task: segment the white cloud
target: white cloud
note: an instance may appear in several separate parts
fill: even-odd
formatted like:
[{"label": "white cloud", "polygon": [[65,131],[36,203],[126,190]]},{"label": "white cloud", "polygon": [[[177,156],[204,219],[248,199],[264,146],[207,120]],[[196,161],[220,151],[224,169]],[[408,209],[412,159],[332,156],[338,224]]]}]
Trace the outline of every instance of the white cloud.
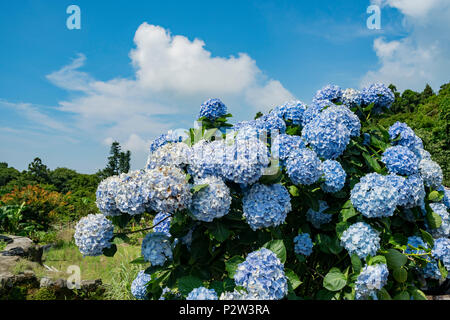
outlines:
[{"label": "white cloud", "polygon": [[389,41],[384,38],[378,38],[374,40],[374,49],[379,59],[379,65],[377,69],[368,71],[361,81],[361,85],[376,81],[395,84],[399,90],[411,89],[416,90],[422,90],[427,82],[437,91],[442,84],[450,81],[450,59],[450,37],[448,31],[450,27],[450,3],[445,0],[431,0],[427,1],[417,0],[380,0],[373,2],[398,9],[404,15],[403,24],[409,31],[409,35],[400,39]]},{"label": "white cloud", "polygon": [[173,35],[162,27],[143,23],[137,30],[134,38],[135,48],[131,50],[129,56],[135,69],[135,77],[130,79],[116,78],[106,81],[98,81],[87,73],[79,70],[85,65],[86,57],[80,53],[70,64],[48,75],[47,79],[57,86],[73,93],[70,100],[59,102],[59,110],[71,114],[74,119],[73,126],[99,143],[108,144],[115,140],[120,141],[123,147],[134,152],[133,158],[139,157],[135,164],[143,164],[151,139],[168,130],[192,126],[201,103],[211,97],[222,99],[236,118],[253,116],[256,111],[265,111],[294,97],[279,81],[268,78],[257,66],[255,61],[245,53],[239,53],[235,56],[223,57],[215,57],[205,47],[205,43],[198,39],[190,40],[182,35]]}]

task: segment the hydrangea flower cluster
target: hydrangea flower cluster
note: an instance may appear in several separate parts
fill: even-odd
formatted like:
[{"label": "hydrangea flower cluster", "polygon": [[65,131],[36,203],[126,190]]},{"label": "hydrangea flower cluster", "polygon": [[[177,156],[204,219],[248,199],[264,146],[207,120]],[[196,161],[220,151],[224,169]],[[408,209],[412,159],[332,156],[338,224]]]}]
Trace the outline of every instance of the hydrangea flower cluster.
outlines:
[{"label": "hydrangea flower cluster", "polygon": [[433,236],[438,237],[450,237],[450,215],[446,208],[444,204],[440,203],[431,203],[430,206],[433,211],[441,217],[442,222],[440,226],[436,229],[431,229],[431,232]]},{"label": "hydrangea flower cluster", "polygon": [[249,254],[244,262],[238,265],[234,278],[236,285],[244,287],[248,293],[253,295],[262,300],[279,300],[285,297],[287,293],[288,287],[283,265],[275,254],[271,251],[265,248],[263,248]]},{"label": "hydrangea flower cluster", "polygon": [[408,237],[407,244],[407,248],[405,249],[405,253],[412,254],[421,254],[425,253],[425,250],[419,249],[419,247],[422,247],[426,249],[428,248],[428,246],[420,237],[416,236],[410,236],[412,237]]},{"label": "hydrangea flower cluster", "polygon": [[231,146],[226,146],[226,156],[227,162],[222,165],[222,174],[225,179],[235,182],[235,183],[248,185],[253,184],[261,178],[269,164],[268,149],[264,142],[254,137],[244,138],[237,137]]},{"label": "hydrangea flower cluster", "polygon": [[386,176],[381,175],[377,173],[369,173],[360,179],[360,183],[357,183],[351,191],[350,199],[354,207],[366,217],[371,218],[385,217],[392,216],[398,203],[399,195],[390,179]]},{"label": "hydrangea flower cluster", "polygon": [[348,108],[342,105],[334,105],[327,108],[320,113],[323,118],[327,118],[327,121],[330,121],[343,124],[350,132],[350,137],[356,137],[360,135],[361,125],[360,121],[357,115]]},{"label": "hydrangea flower cluster", "polygon": [[186,298],[186,300],[218,300],[218,298],[217,294],[214,289],[208,289],[204,287],[201,287],[193,289]]},{"label": "hydrangea flower cluster", "polygon": [[164,166],[172,166],[181,167],[185,165],[189,164],[189,159],[191,158],[191,154],[192,150],[188,145],[182,142],[177,143],[169,143],[159,148],[149,155],[146,166],[147,169],[153,169],[157,167]]},{"label": "hydrangea flower cluster", "polygon": [[362,104],[362,101],[361,92],[355,89],[349,88],[342,91],[342,96],[341,100],[344,105],[350,108]]},{"label": "hydrangea flower cluster", "polygon": [[347,175],[340,163],[334,160],[327,160],[322,163],[322,169],[324,176],[325,180],[321,186],[324,192],[330,193],[334,193],[340,191],[344,187]]},{"label": "hydrangea flower cluster", "polygon": [[273,157],[278,158],[283,162],[286,160],[289,155],[293,150],[297,150],[305,147],[305,143],[303,139],[299,136],[294,136],[285,134],[276,135],[272,141],[271,152]]},{"label": "hydrangea flower cluster", "polygon": [[154,169],[148,170],[145,173],[144,185],[149,199],[148,206],[150,209],[156,212],[160,212],[173,213],[188,208],[191,201],[190,187],[186,180],[186,176],[181,169],[174,167],[158,167]]},{"label": "hydrangea flower cluster", "polygon": [[[428,261],[425,267],[419,269],[419,271],[423,276],[425,278],[429,278],[438,280],[442,277],[438,266],[437,261],[427,256],[423,257]],[[408,241],[407,246],[405,253],[410,254],[424,254],[425,250],[419,248],[423,248],[428,249],[428,245],[418,236],[412,236],[408,237]]]},{"label": "hydrangea flower cluster", "polygon": [[202,189],[193,195],[191,206],[191,212],[196,219],[205,222],[210,222],[227,214],[229,211],[231,203],[231,197],[229,188],[226,185],[221,178],[212,176],[196,180],[196,184],[199,185],[207,184],[208,186]]},{"label": "hydrangea flower cluster", "polygon": [[437,187],[437,191],[445,193],[444,194],[444,196],[442,200],[443,204],[448,208],[446,209],[450,209],[450,189],[445,188],[442,184],[438,189]]},{"label": "hydrangea flower cluster", "polygon": [[153,222],[153,226],[154,226],[153,230],[154,232],[163,233],[167,235],[169,237],[171,236],[170,232],[170,228],[171,216],[170,214],[162,212],[160,212],[154,217]]},{"label": "hydrangea flower cluster", "polygon": [[381,160],[384,164],[385,163],[387,168],[390,173],[394,173],[402,175],[410,175],[414,174],[418,172],[418,168],[419,160],[413,152],[406,147],[402,146],[393,146],[386,149]]},{"label": "hydrangea flower cluster", "polygon": [[332,214],[325,213],[323,212],[329,208],[328,204],[324,201],[323,200],[319,200],[319,211],[315,211],[311,208],[307,210],[306,217],[307,221],[309,221],[315,228],[320,229],[321,225],[325,224],[330,222],[332,218]]},{"label": "hydrangea flower cluster", "polygon": [[334,159],[340,156],[345,150],[350,140],[351,132],[344,123],[335,120],[331,115],[331,113],[322,112],[305,125],[302,131],[302,135],[307,142],[319,156],[328,159]]},{"label": "hydrangea flower cluster", "polygon": [[335,106],[335,104],[329,100],[322,100],[318,101],[313,101],[313,103],[307,107],[302,116],[302,125],[304,126],[310,122],[321,113],[322,110],[328,107]]},{"label": "hydrangea flower cluster", "polygon": [[188,171],[192,176],[201,178],[207,176],[216,175],[220,176],[222,167],[226,162],[226,143],[222,140],[216,140],[212,142],[208,142],[205,140],[201,140],[192,147],[191,156]]},{"label": "hydrangea flower cluster", "polygon": [[131,292],[134,297],[139,300],[143,300],[147,299],[147,289],[146,284],[151,281],[151,275],[147,274],[143,270],[139,272],[137,276],[133,281],[131,285]]},{"label": "hydrangea flower cluster", "polygon": [[389,89],[386,85],[379,83],[375,83],[377,84],[372,84],[365,88],[361,92],[361,97],[364,104],[368,105],[374,102],[374,107],[373,112],[377,113],[378,112],[382,111],[383,108],[390,108],[395,99],[395,96],[391,89]]},{"label": "hydrangea flower cluster", "polygon": [[96,194],[96,204],[100,211],[102,213],[106,216],[116,216],[121,214],[120,210],[117,209],[116,202],[116,191],[120,182],[119,176],[111,176],[100,182],[97,189]]},{"label": "hydrangea flower cluster", "polygon": [[344,231],[341,238],[341,245],[348,251],[350,255],[354,253],[358,255],[361,258],[365,258],[369,255],[374,256],[380,247],[380,238],[377,232],[371,226],[366,223],[362,222],[357,222]]},{"label": "hydrangea flower cluster", "polygon": [[392,175],[387,176],[394,186],[398,193],[398,205],[408,209],[411,208],[422,205],[426,194],[423,181],[420,175],[412,175],[407,178],[402,177],[394,174],[390,174]]},{"label": "hydrangea flower cluster", "polygon": [[157,149],[170,142],[176,143],[177,142],[181,142],[184,138],[188,138],[187,137],[176,133],[170,130],[167,134],[163,134],[159,136],[155,139],[152,142],[150,146],[150,154],[157,150]]},{"label": "hydrangea flower cluster", "polygon": [[286,161],[286,169],[289,177],[294,184],[299,185],[310,185],[317,181],[321,177],[322,173],[321,166],[321,162],[316,153],[310,149],[302,148],[304,149],[293,150],[289,155]]},{"label": "hydrangea flower cluster", "polygon": [[423,149],[423,145],[422,141],[406,123],[396,122],[389,129],[389,133],[391,141],[394,145],[398,145],[406,147],[412,151],[419,149]]},{"label": "hydrangea flower cluster", "polygon": [[434,242],[434,246],[432,250],[432,255],[433,257],[442,261],[444,265],[447,270],[450,269],[450,239],[442,237],[437,239]]},{"label": "hydrangea flower cluster", "polygon": [[313,99],[315,101],[319,101],[328,100],[334,102],[340,102],[343,94],[342,90],[339,86],[335,85],[328,85],[317,91]]},{"label": "hydrangea flower cluster", "polygon": [[273,109],[271,112],[286,121],[291,121],[293,125],[302,125],[302,118],[303,114],[307,108],[307,105],[302,102],[298,100],[293,100],[287,102],[284,104]]},{"label": "hydrangea flower cluster", "polygon": [[134,215],[141,214],[145,212],[148,201],[148,194],[147,190],[145,186],[145,181],[146,177],[143,171],[138,170],[128,173],[122,173],[119,177],[120,182],[117,187],[115,199],[117,208],[122,212],[130,215]]},{"label": "hydrangea flower cluster", "polygon": [[443,178],[443,173],[441,167],[435,162],[431,160],[425,159],[424,159],[420,161],[419,166],[420,173],[426,186],[438,188],[442,184]]},{"label": "hydrangea flower cluster", "polygon": [[200,110],[198,118],[206,117],[206,118],[210,120],[214,120],[227,114],[227,108],[223,102],[219,99],[209,99],[203,103],[200,107]]},{"label": "hydrangea flower cluster", "polygon": [[304,234],[300,234],[294,238],[294,250],[296,254],[300,254],[303,255],[308,256],[312,253],[313,249],[313,243],[309,234],[307,233],[302,233]]},{"label": "hydrangea flower cluster", "polygon": [[75,243],[83,256],[98,256],[103,254],[103,249],[111,247],[111,240],[113,237],[113,232],[114,228],[110,220],[109,220],[102,214],[90,214],[87,216],[82,218],[77,224],[75,228],[75,233],[74,235]]},{"label": "hydrangea flower cluster", "polygon": [[162,266],[168,260],[172,260],[173,256],[172,253],[171,244],[168,236],[164,233],[158,232],[154,232],[146,235],[147,236],[143,239],[141,251],[144,260],[150,262],[152,266]]},{"label": "hydrangea flower cluster", "polygon": [[366,299],[371,296],[374,300],[377,300],[376,292],[385,286],[388,280],[389,272],[386,264],[376,264],[374,265],[366,265],[362,270],[360,274],[357,279],[355,289],[355,298],[358,300]]},{"label": "hydrangea flower cluster", "polygon": [[258,183],[253,185],[249,191],[243,196],[243,215],[246,219],[252,230],[257,230],[262,228],[281,225],[285,220],[287,215],[291,210],[290,195],[286,188],[280,184],[267,185],[259,184]]}]

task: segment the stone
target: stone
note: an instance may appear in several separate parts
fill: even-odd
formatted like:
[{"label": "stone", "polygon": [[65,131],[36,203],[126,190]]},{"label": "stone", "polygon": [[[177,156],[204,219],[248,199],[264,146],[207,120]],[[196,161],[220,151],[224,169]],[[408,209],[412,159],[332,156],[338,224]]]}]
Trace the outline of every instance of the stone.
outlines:
[{"label": "stone", "polygon": [[11,240],[0,254],[0,259],[6,256],[15,256],[20,257],[42,264],[42,259],[43,249],[39,246],[33,243],[31,239],[25,237],[8,235],[6,238]]}]

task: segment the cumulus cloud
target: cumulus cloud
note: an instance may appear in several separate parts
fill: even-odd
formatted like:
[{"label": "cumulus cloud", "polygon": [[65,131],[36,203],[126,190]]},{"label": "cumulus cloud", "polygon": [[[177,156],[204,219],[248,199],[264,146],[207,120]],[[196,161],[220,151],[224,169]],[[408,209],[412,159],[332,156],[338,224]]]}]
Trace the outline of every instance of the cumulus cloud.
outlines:
[{"label": "cumulus cloud", "polygon": [[450,37],[448,31],[450,27],[450,3],[445,0],[377,0],[373,2],[382,6],[396,8],[404,15],[403,24],[408,31],[408,36],[390,41],[382,37],[375,39],[373,46],[379,61],[379,68],[368,71],[361,81],[361,85],[376,81],[395,84],[399,90],[409,89],[422,90],[427,82],[436,90],[444,83],[450,81],[450,62],[448,58],[450,54]]},{"label": "cumulus cloud", "polygon": [[68,65],[48,75],[47,79],[57,86],[75,93],[75,98],[59,102],[59,110],[75,115],[76,122],[75,126],[97,138],[100,142],[109,143],[114,140],[119,140],[127,148],[143,157],[152,138],[168,130],[191,126],[198,111],[199,105],[208,98],[215,97],[222,99],[234,115],[245,117],[258,111],[265,111],[294,97],[279,81],[271,79],[258,68],[255,61],[245,53],[239,53],[235,56],[223,57],[214,57],[211,52],[205,49],[205,43],[199,39],[189,40],[186,36],[174,35],[162,27],[143,23],[137,30],[134,38],[135,48],[131,50],[129,56],[135,69],[135,77],[131,79],[117,78],[106,81],[98,81],[85,72],[80,71],[87,59],[82,53]]}]

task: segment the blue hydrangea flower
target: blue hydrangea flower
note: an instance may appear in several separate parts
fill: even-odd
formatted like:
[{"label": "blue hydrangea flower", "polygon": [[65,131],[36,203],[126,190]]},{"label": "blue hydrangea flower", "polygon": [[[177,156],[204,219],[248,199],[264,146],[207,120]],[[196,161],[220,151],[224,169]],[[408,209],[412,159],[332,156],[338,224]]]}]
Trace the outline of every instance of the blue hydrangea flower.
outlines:
[{"label": "blue hydrangea flower", "polygon": [[424,278],[428,278],[438,280],[442,279],[442,275],[439,269],[437,261],[433,259],[429,259],[429,261],[424,268],[420,269],[420,271]]},{"label": "blue hydrangea flower", "polygon": [[89,215],[80,219],[75,228],[75,233],[74,235],[75,243],[83,256],[98,256],[103,254],[103,249],[108,248],[112,245],[110,241],[114,235],[113,233],[114,229],[112,222],[106,218],[103,214],[89,214]]},{"label": "blue hydrangea flower", "polygon": [[450,270],[450,240],[449,238],[445,238],[441,237],[443,238],[439,238],[434,241],[434,246],[432,250],[432,255],[433,257],[442,261],[444,265],[447,270]]},{"label": "blue hydrangea flower", "polygon": [[302,125],[302,119],[304,111],[307,109],[307,105],[302,102],[298,100],[293,100],[287,102],[284,104],[273,109],[271,112],[286,121],[291,121],[295,125]]},{"label": "blue hydrangea flower", "polygon": [[[389,129],[389,133],[391,141],[394,145],[398,145],[406,147],[412,151],[419,149],[423,149],[423,145],[422,141],[406,123],[396,122]],[[399,139],[396,141],[394,140]]]},{"label": "blue hydrangea flower", "polygon": [[424,159],[420,161],[419,166],[420,173],[423,179],[426,186],[437,188],[442,184],[443,178],[443,173],[441,167],[435,162],[431,160]]},{"label": "blue hydrangea flower", "polygon": [[278,116],[272,113],[267,114],[255,120],[257,129],[258,128],[260,128],[260,130],[265,130],[267,134],[268,135],[274,132],[283,133],[287,132],[286,131],[286,124],[281,117]]},{"label": "blue hydrangea flower", "polygon": [[299,185],[310,185],[317,181],[321,177],[322,173],[321,166],[321,162],[316,153],[309,149],[303,148],[305,149],[293,150],[286,161],[286,169],[289,177],[294,184]]},{"label": "blue hydrangea flower", "polygon": [[236,289],[232,292],[223,292],[219,298],[219,300],[259,300],[258,297],[252,294],[250,294],[242,290],[243,291],[236,290]]},{"label": "blue hydrangea flower", "polygon": [[286,160],[289,155],[293,150],[297,150],[305,147],[305,143],[303,139],[299,136],[283,134],[278,134],[280,135],[276,135],[272,141],[271,149],[272,157],[280,159],[283,163],[285,159]]},{"label": "blue hydrangea flower", "polygon": [[393,174],[386,176],[393,184],[398,193],[398,205],[408,209],[413,207],[420,206],[424,201],[425,195],[426,195],[423,181],[419,174],[412,175],[406,178]]},{"label": "blue hydrangea flower", "polygon": [[193,289],[186,298],[186,300],[218,300],[218,298],[217,294],[214,289],[208,289],[204,287],[201,287]]},{"label": "blue hydrangea flower", "polygon": [[374,230],[371,226],[363,222],[359,222],[352,225],[346,230],[343,233],[341,239],[341,245],[347,250],[350,255],[354,253],[358,255],[361,258],[365,258],[369,255],[374,256],[380,247],[380,238],[377,231]]},{"label": "blue hydrangea flower", "polygon": [[259,180],[263,175],[270,162],[268,149],[265,143],[258,139],[253,137],[245,138],[238,136],[237,135],[234,144],[226,146],[226,161],[222,167],[222,173],[224,178],[239,184],[245,184],[247,185],[252,184]]},{"label": "blue hydrangea flower", "polygon": [[334,160],[327,160],[322,163],[322,169],[324,176],[325,180],[321,185],[324,192],[330,193],[334,193],[340,191],[344,187],[346,179],[346,173],[342,167],[340,163]]},{"label": "blue hydrangea flower", "polygon": [[321,111],[321,117],[326,118],[328,122],[332,122],[339,123],[343,124],[350,132],[350,137],[356,137],[360,135],[361,124],[359,119],[357,115],[348,108],[342,105],[333,105]]},{"label": "blue hydrangea flower", "polygon": [[214,221],[213,219],[222,217],[228,213],[231,205],[231,197],[229,188],[226,185],[221,178],[212,176],[196,180],[197,185],[207,184],[208,186],[202,189],[193,195],[191,206],[191,212],[197,220],[208,222]]},{"label": "blue hydrangea flower", "polygon": [[376,264],[374,265],[366,265],[362,270],[357,279],[355,289],[355,299],[360,300],[367,299],[371,297],[375,300],[377,300],[376,292],[385,286],[388,280],[389,272],[386,264]]},{"label": "blue hydrangea flower", "polygon": [[172,260],[173,256],[172,253],[171,244],[168,236],[164,233],[158,232],[154,232],[146,235],[142,243],[141,252],[144,260],[150,262],[152,266],[163,266],[167,260]]},{"label": "blue hydrangea flower", "polygon": [[154,226],[153,230],[154,232],[163,233],[167,235],[169,237],[171,237],[170,230],[171,215],[167,213],[161,212],[154,217],[153,222],[153,226]]},{"label": "blue hydrangea flower", "polygon": [[374,103],[374,107],[373,112],[377,113],[382,111],[383,108],[389,108],[395,100],[395,96],[393,92],[385,85],[380,83],[375,83],[377,84],[372,84],[365,88],[361,92],[361,97],[364,104],[367,105]]},{"label": "blue hydrangea flower", "polygon": [[217,176],[222,176],[222,168],[226,163],[226,143],[222,140],[217,140],[210,142],[205,140],[201,140],[192,147],[191,156],[188,171],[192,176],[200,178],[214,175]]},{"label": "blue hydrangea flower", "polygon": [[340,102],[342,97],[343,92],[342,91],[340,87],[336,85],[328,85],[317,91],[313,99],[315,101],[319,101],[328,100],[334,102]]},{"label": "blue hydrangea flower", "polygon": [[214,120],[227,114],[227,108],[223,102],[219,99],[210,99],[206,101],[200,106],[200,110],[198,118],[206,117],[210,120]]},{"label": "blue hydrangea flower", "polygon": [[433,211],[441,217],[442,222],[438,229],[431,229],[431,232],[434,237],[450,237],[450,215],[447,210],[444,204],[440,203],[430,203],[430,206]]},{"label": "blue hydrangea flower", "polygon": [[[439,280],[441,277],[441,273],[438,267],[437,260],[433,259],[428,256],[422,256],[428,261],[425,267],[419,269],[419,271],[423,276],[425,278],[429,278]],[[420,247],[428,249],[428,245],[418,236],[412,236],[408,238],[407,249],[406,247],[405,253],[410,254],[422,254],[426,253],[426,251],[418,248]]]},{"label": "blue hydrangea flower", "polygon": [[261,300],[279,300],[285,297],[288,291],[287,280],[284,270],[284,266],[275,254],[271,251],[265,248],[263,248],[249,254],[244,262],[238,265],[234,278],[236,285],[244,287],[249,294],[251,294]]},{"label": "blue hydrangea flower", "polygon": [[182,140],[188,137],[185,135],[179,134],[173,131],[169,131],[167,134],[163,134],[159,136],[155,139],[152,142],[150,146],[150,154],[152,153],[161,147],[170,142],[175,142],[173,143],[184,141]]},{"label": "blue hydrangea flower", "polygon": [[406,147],[402,146],[393,146],[386,149],[381,160],[385,164],[387,168],[390,173],[394,173],[402,175],[410,175],[414,174],[418,172],[418,167],[419,161],[415,154]]},{"label": "blue hydrangea flower", "polygon": [[168,143],[149,154],[146,166],[147,169],[153,169],[157,167],[164,166],[171,166],[182,167],[188,164],[191,157],[192,149],[186,144],[181,142],[179,143]]},{"label": "blue hydrangea flower", "polygon": [[450,209],[450,189],[448,189],[442,185],[440,187],[435,190],[445,193],[444,194],[444,196],[442,200],[443,204],[448,208],[446,209]]},{"label": "blue hydrangea flower", "polygon": [[97,189],[96,194],[96,204],[100,211],[102,213],[106,216],[116,216],[121,214],[120,210],[117,209],[115,198],[117,189],[119,184],[120,184],[120,180],[118,176],[111,176],[100,182]]},{"label": "blue hydrangea flower", "polygon": [[117,208],[122,212],[131,215],[135,215],[144,213],[149,200],[148,194],[147,190],[145,186],[145,175],[143,171],[138,170],[127,173],[123,173],[119,175],[119,183],[116,190],[116,194],[115,199]]},{"label": "blue hydrangea flower", "polygon": [[147,293],[147,289],[146,284],[151,281],[151,275],[147,274],[146,274],[143,270],[139,272],[137,276],[133,281],[131,285],[131,292],[133,296],[137,299],[142,300],[144,300],[148,298]]},{"label": "blue hydrangea flower", "polygon": [[306,217],[307,221],[309,221],[315,228],[320,229],[321,225],[325,224],[330,222],[332,218],[332,214],[325,213],[323,212],[329,208],[328,204],[324,201],[323,200],[319,200],[319,211],[315,211],[311,208],[307,210]]},{"label": "blue hydrangea flower", "polygon": [[371,218],[385,217],[392,216],[398,204],[399,195],[389,177],[381,175],[377,173],[369,173],[360,179],[360,182],[355,185],[351,192],[350,199],[354,207],[366,217]]},{"label": "blue hydrangea flower", "polygon": [[342,91],[342,97],[341,99],[343,104],[350,108],[362,104],[362,98],[361,93],[359,90],[351,89],[353,88],[349,88]]},{"label": "blue hydrangea flower", "polygon": [[313,101],[313,103],[307,107],[302,116],[302,125],[304,126],[310,122],[321,113],[322,110],[328,107],[335,106],[335,104],[328,100],[322,100],[318,101]]},{"label": "blue hydrangea flower", "polygon": [[313,243],[309,234],[307,233],[302,233],[304,234],[300,234],[294,238],[294,250],[296,254],[300,254],[303,255],[308,256],[312,253],[313,249]]},{"label": "blue hydrangea flower", "polygon": [[160,212],[173,213],[188,208],[191,201],[190,187],[186,180],[186,175],[182,170],[176,167],[161,166],[150,170],[146,170],[144,178],[145,189],[149,199],[148,208],[156,212]]},{"label": "blue hydrangea flower", "polygon": [[302,136],[320,157],[327,159],[334,159],[340,156],[345,150],[350,140],[351,133],[347,126],[340,121],[336,121],[329,113],[322,112],[304,126],[302,132]]},{"label": "blue hydrangea flower", "polygon": [[280,184],[267,185],[259,184],[254,184],[248,192],[246,192],[243,198],[243,215],[252,229],[255,230],[267,227],[277,226],[283,223],[286,219],[287,213],[291,211],[290,195],[286,188]]},{"label": "blue hydrangea flower", "polygon": [[419,148],[417,149],[413,149],[413,151],[419,160],[419,162],[424,159],[432,160],[431,159],[431,154],[427,151],[423,149]]}]

